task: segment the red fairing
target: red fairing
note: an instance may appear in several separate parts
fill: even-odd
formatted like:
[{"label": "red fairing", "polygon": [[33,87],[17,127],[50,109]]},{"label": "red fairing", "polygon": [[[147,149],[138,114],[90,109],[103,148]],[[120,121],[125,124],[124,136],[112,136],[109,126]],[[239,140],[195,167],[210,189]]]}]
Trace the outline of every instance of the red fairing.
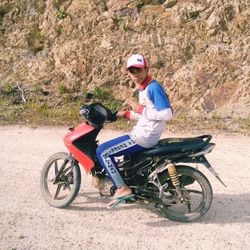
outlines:
[{"label": "red fairing", "polygon": [[72,143],[80,137],[94,130],[94,127],[91,126],[86,123],[82,123],[82,124],[76,127],[71,131],[65,135],[64,139],[64,143],[68,149],[72,154],[79,162],[84,168],[87,173],[91,170],[94,165],[94,162],[85,154],[76,147]]}]

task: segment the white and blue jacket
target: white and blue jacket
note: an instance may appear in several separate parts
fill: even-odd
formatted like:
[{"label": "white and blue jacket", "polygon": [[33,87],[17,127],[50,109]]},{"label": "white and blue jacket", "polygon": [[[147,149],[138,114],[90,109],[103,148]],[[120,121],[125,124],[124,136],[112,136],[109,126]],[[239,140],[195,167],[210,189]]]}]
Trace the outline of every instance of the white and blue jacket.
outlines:
[{"label": "white and blue jacket", "polygon": [[138,120],[137,124],[134,127],[130,135],[131,139],[135,140],[136,143],[143,147],[148,148],[156,145],[159,140],[161,135],[165,128],[165,121],[171,120],[173,115],[171,106],[166,93],[161,85],[155,80],[148,76],[144,83],[140,86],[139,93],[139,104],[141,105],[137,112],[131,110],[126,113],[126,118],[133,120]]}]

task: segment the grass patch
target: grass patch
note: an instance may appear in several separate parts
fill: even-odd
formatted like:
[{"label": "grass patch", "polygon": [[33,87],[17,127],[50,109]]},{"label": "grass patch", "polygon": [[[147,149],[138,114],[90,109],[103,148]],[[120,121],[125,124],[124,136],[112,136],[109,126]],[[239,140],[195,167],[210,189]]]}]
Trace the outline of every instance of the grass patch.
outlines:
[{"label": "grass patch", "polygon": [[[75,126],[83,121],[83,118],[79,116],[79,111],[81,106],[90,101],[85,98],[86,94],[86,90],[78,90],[79,95],[74,96],[71,90],[62,85],[58,86],[59,97],[45,96],[39,91],[34,95],[33,99],[29,99],[25,104],[21,100],[15,101],[19,98],[20,100],[20,95],[15,86],[8,84],[0,89],[1,96],[0,101],[0,125],[15,125],[17,124],[37,127],[38,126]],[[194,131],[201,133],[224,132],[245,134],[246,135],[250,135],[250,117],[247,118],[229,119],[222,118],[218,115],[214,115],[210,117],[192,117],[185,112],[174,113],[174,118],[171,122],[167,122],[166,128],[171,131],[175,132]],[[114,112],[121,109],[122,101],[117,99],[107,90],[103,88],[97,87],[91,92],[94,94],[93,102],[99,102]],[[114,123],[105,126],[112,129],[127,130],[131,130],[135,123],[124,119],[120,119]]]},{"label": "grass patch", "polygon": [[100,103],[111,110],[112,112],[116,112],[116,111],[120,110],[121,107],[123,102],[121,100],[117,99],[111,94],[109,90],[103,89],[105,88],[96,87],[93,92],[94,96],[94,101]]},{"label": "grass patch", "polygon": [[28,102],[23,104],[13,105],[7,100],[0,100],[0,125],[16,125],[16,124],[36,126],[52,126],[71,125],[75,123],[80,122],[79,111],[80,103],[74,103],[74,105],[69,103],[62,105],[58,107],[54,107],[49,105],[48,101],[41,102],[37,101]]},{"label": "grass patch", "polygon": [[4,97],[8,97],[15,96],[15,95],[17,92],[17,87],[10,83],[8,83],[4,85],[1,89],[1,94],[0,96],[4,98]]},{"label": "grass patch", "polygon": [[247,131],[250,131],[250,116],[247,118],[238,118],[236,122],[238,124],[239,124],[240,129]]},{"label": "grass patch", "polygon": [[[75,125],[83,120],[79,115],[80,107],[85,103],[89,102],[89,100],[85,99],[86,91],[80,91],[79,89],[80,94],[76,96],[72,95],[71,90],[60,84],[57,91],[60,93],[60,98],[50,97],[48,96],[41,95],[41,91],[37,90],[33,97],[25,103],[15,101],[15,99],[19,97],[19,93],[17,92],[16,88],[11,85],[7,85],[1,88],[0,111],[0,125],[10,125],[19,124],[35,126],[48,126]],[[113,112],[117,111],[121,108],[122,102],[114,97],[109,91],[102,88],[95,88],[93,91],[94,97],[92,101],[101,103]],[[124,127],[120,121],[117,123],[119,128]]]},{"label": "grass patch", "polygon": [[184,113],[179,113],[174,115],[174,119],[170,122],[168,126],[174,131],[178,132],[189,131],[199,131],[202,133],[220,132],[237,133],[248,135],[250,135],[250,117],[246,118],[223,118],[217,115],[209,117],[192,117],[187,114],[188,113],[182,112]]}]

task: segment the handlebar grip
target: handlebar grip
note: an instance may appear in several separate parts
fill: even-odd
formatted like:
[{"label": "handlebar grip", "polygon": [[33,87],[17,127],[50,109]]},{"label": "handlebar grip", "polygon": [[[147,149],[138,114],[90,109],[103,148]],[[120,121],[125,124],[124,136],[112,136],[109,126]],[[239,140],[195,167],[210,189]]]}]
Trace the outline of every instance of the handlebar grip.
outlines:
[{"label": "handlebar grip", "polygon": [[112,113],[111,111],[107,113],[109,114],[108,115],[107,120],[111,122],[113,122],[117,120],[118,119],[117,114],[119,112]]}]

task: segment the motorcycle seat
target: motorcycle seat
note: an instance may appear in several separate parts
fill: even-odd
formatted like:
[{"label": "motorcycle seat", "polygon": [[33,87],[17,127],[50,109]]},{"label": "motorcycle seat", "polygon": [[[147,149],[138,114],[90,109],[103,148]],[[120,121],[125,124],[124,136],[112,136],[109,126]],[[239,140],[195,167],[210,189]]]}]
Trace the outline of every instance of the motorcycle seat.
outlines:
[{"label": "motorcycle seat", "polygon": [[167,154],[177,154],[190,152],[194,152],[204,148],[209,142],[213,136],[209,135],[202,135],[202,136],[187,138],[168,138],[162,139],[153,147],[142,152],[142,154],[149,156]]}]

